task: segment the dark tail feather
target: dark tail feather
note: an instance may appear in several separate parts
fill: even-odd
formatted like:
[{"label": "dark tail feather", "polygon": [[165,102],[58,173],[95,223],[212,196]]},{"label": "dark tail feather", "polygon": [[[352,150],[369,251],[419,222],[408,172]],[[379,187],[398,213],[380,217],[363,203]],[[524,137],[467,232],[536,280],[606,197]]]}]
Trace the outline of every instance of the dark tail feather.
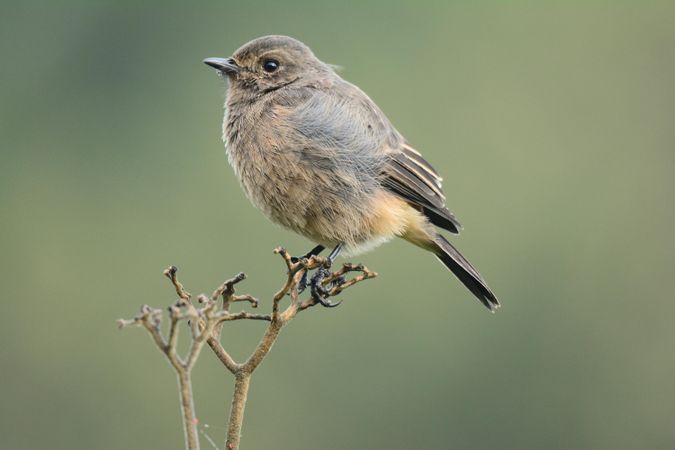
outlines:
[{"label": "dark tail feather", "polygon": [[493,311],[500,306],[499,302],[476,269],[441,235],[436,235],[434,240],[436,244],[437,248],[436,256],[487,308]]}]

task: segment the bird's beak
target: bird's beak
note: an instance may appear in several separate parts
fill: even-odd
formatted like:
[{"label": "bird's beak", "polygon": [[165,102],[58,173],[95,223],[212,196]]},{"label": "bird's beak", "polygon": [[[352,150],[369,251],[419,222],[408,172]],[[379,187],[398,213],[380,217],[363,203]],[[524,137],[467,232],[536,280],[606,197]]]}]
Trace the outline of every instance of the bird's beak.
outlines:
[{"label": "bird's beak", "polygon": [[236,74],[240,71],[240,67],[236,63],[233,58],[217,58],[208,58],[203,60],[204,63],[216,69],[222,73],[229,75],[233,75]]}]

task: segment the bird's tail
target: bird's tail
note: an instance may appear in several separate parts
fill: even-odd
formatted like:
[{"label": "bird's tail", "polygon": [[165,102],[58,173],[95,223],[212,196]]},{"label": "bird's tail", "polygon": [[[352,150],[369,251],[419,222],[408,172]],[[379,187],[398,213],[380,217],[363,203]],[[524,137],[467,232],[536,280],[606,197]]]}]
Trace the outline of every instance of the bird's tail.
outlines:
[{"label": "bird's tail", "polygon": [[434,238],[434,246],[433,250],[436,256],[481,302],[489,309],[493,311],[501,305],[479,273],[464,256],[443,237],[438,233]]}]

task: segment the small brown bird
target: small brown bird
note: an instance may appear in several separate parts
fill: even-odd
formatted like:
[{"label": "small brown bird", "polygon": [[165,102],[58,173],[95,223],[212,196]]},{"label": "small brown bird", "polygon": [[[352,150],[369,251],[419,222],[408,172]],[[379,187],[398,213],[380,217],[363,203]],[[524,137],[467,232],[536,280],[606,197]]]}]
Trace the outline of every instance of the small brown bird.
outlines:
[{"label": "small brown bird", "polygon": [[[305,44],[287,36],[266,36],[254,40],[239,48],[231,58],[208,58],[203,61],[229,80],[223,133],[229,160],[248,198],[269,218],[319,244],[306,255],[319,254],[327,246],[335,247],[329,258],[332,262],[342,250],[349,254],[362,252],[398,236],[434,254],[490,311],[499,306],[499,302],[479,273],[434,227],[439,227],[457,235],[462,226],[446,207],[439,174],[401,135],[371,99],[357,87],[344,80],[335,72],[334,67],[319,60]],[[322,298],[318,274],[312,280],[312,294],[325,306],[335,306]]]}]

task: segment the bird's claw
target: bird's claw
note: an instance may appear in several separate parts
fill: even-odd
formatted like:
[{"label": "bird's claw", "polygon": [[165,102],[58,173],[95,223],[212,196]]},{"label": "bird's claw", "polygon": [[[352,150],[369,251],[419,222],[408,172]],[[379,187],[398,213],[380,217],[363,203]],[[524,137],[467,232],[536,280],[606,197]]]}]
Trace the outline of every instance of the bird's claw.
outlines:
[{"label": "bird's claw", "polygon": [[297,290],[298,294],[301,294],[307,288],[308,282],[308,271],[304,268],[303,273],[303,274],[300,280],[297,285]]},{"label": "bird's claw", "polygon": [[[308,286],[308,270],[302,268],[303,272],[302,276],[297,285],[298,295],[305,291]],[[291,257],[291,261],[293,264],[297,264],[303,260],[308,258],[312,256],[305,255],[300,257],[294,256]],[[330,268],[332,264],[332,260],[328,259],[323,264],[324,270]],[[328,294],[328,291],[322,286],[318,285],[324,292],[324,296]],[[331,273],[326,270],[326,274],[324,274],[319,282]],[[312,280],[317,277],[318,271],[312,278]],[[331,287],[336,285],[335,281],[331,283]],[[344,277],[338,277],[343,280],[338,284],[344,282]]]},{"label": "bird's claw", "polygon": [[[330,296],[330,291],[321,284],[323,280],[332,273],[327,268],[323,267],[316,270],[318,271],[312,276],[311,283],[311,294],[313,299],[318,303],[325,307],[331,308],[339,306],[341,302],[334,303],[326,299]],[[332,287],[337,280],[335,280],[331,284]]]},{"label": "bird's claw", "polygon": [[[307,279],[308,275],[306,269],[303,269],[303,275],[298,283],[297,288],[299,294],[303,292],[307,287]],[[296,264],[309,257],[306,255],[304,256],[291,256],[290,260],[292,264]],[[290,295],[290,291],[289,293],[286,295]]]},{"label": "bird's claw", "polygon": [[[347,282],[346,276],[342,275],[333,280],[331,283],[331,287],[334,287],[339,286]],[[336,293],[332,295],[334,296],[338,295],[342,292],[340,291],[339,291]]]},{"label": "bird's claw", "polygon": [[[319,280],[317,277],[318,273],[312,277],[311,286],[312,297],[319,303],[326,307],[335,307],[342,302],[334,303],[324,300],[329,294],[329,289],[327,289],[321,285],[321,282],[326,275],[325,273]],[[310,284],[308,278],[308,271],[305,270],[297,286],[298,295],[304,292]],[[331,288],[345,283],[347,278],[343,275],[336,278],[330,284]],[[338,295],[342,292],[338,292],[332,295],[334,296]],[[331,272],[325,271],[329,274]]]},{"label": "bird's claw", "polygon": [[[308,282],[308,270],[305,268],[300,269],[303,273],[297,285],[297,293],[300,294],[307,289],[308,285],[311,289],[311,296],[315,302],[330,308],[338,306],[341,302],[334,303],[328,300],[328,297],[338,295],[339,291],[333,294],[330,292],[333,288],[347,282],[344,275],[337,277],[331,281],[328,287],[324,287],[323,282],[327,277],[331,276],[330,269],[334,260],[342,247],[340,244],[323,263],[323,265],[317,269],[315,273]],[[290,260],[292,264],[296,264],[301,263],[303,259],[309,258],[318,254],[324,249],[323,246],[317,246],[305,255],[303,257],[291,256]]]}]

